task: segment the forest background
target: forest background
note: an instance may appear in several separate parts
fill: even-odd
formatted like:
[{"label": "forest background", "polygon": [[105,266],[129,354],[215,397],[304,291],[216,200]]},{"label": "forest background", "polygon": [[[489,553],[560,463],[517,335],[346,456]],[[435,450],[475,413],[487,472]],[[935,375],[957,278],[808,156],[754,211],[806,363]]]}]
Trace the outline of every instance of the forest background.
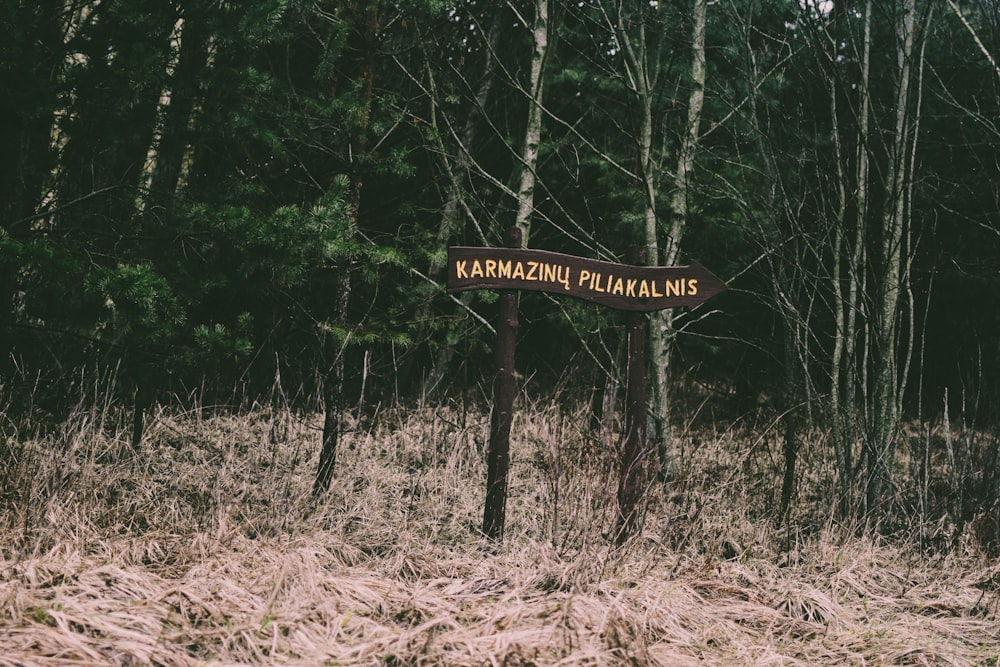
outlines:
[{"label": "forest background", "polygon": [[[0,54],[0,397],[8,426],[27,415],[56,423],[96,392],[132,409],[132,446],[141,448],[145,416],[160,403],[241,406],[279,400],[297,410],[325,414],[316,490],[328,489],[344,429],[387,405],[488,400],[497,298],[489,291],[447,296],[443,271],[447,245],[502,245],[505,228],[521,226],[527,246],[616,262],[640,244],[650,264],[702,263],[728,283],[729,291],[702,306],[651,315],[651,444],[659,477],[668,483],[684,460],[675,435],[695,425],[749,421],[778,438],[783,459],[773,514],[781,516],[795,499],[803,441],[820,441],[835,461],[822,492],[835,513],[892,531],[913,516],[945,518],[955,526],[999,511],[1000,487],[1000,177],[1000,4],[993,0],[624,2],[599,0],[333,2],[289,0],[13,0],[0,8],[7,33]],[[620,402],[625,349],[625,317],[612,309],[539,295],[522,298],[517,363],[524,395],[592,405],[598,423]],[[941,423],[961,424],[962,439],[930,436]],[[935,479],[931,462],[942,460],[947,471]],[[15,445],[0,452],[13,470]]]}]

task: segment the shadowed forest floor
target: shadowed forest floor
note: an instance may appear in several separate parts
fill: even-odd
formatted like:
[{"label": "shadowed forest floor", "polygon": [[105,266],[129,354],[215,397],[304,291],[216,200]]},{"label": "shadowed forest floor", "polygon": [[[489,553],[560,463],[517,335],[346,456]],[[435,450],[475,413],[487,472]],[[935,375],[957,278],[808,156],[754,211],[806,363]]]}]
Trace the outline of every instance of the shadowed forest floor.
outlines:
[{"label": "shadowed forest floor", "polygon": [[488,414],[456,406],[385,413],[353,430],[342,444],[332,491],[316,500],[309,495],[319,444],[318,418],[260,409],[239,416],[162,410],[152,416],[141,452],[130,452],[127,430],[109,410],[80,411],[60,428],[46,432],[6,428],[9,458],[0,537],[0,665],[568,665],[803,664],[1000,665],[1000,564],[984,556],[971,537],[960,535],[948,550],[920,550],[914,540],[875,541],[829,521],[819,446],[805,446],[803,459],[816,476],[803,478],[793,514],[780,527],[767,517],[778,485],[778,443],[737,429],[687,436],[676,454],[683,465],[668,490],[652,486],[643,532],[621,548],[611,546],[617,480],[614,447],[602,448],[582,413],[540,403],[519,409],[515,421],[505,543],[491,548],[480,536]]}]

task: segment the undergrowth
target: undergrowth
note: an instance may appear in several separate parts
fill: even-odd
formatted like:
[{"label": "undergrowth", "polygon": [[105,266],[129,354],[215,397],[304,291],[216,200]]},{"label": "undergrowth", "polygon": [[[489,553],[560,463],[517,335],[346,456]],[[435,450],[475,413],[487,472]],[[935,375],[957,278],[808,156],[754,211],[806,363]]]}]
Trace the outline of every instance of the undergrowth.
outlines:
[{"label": "undergrowth", "polygon": [[460,403],[392,409],[348,426],[331,491],[319,497],[310,493],[319,449],[321,417],[261,405],[241,412],[160,407],[150,416],[141,448],[132,451],[126,415],[110,404],[82,407],[56,428],[6,420],[0,542],[0,664],[379,664],[386,665],[575,664],[998,664],[1000,573],[970,529],[958,534],[944,519],[889,537],[870,537],[860,526],[836,521],[829,458],[822,434],[803,444],[799,492],[783,522],[772,520],[780,483],[780,442],[767,428],[743,424],[680,434],[665,483],[651,477],[641,532],[620,548],[611,544],[617,519],[618,442],[592,430],[585,410],[524,399],[515,416],[505,541],[494,545],[481,536],[488,412]]}]

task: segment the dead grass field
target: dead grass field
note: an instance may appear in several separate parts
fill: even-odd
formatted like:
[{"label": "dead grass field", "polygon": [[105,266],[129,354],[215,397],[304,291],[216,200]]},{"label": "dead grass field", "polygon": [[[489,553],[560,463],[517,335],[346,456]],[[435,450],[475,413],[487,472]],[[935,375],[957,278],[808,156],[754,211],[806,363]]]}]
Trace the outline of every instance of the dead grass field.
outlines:
[{"label": "dead grass field", "polygon": [[519,408],[515,423],[506,542],[493,549],[478,536],[484,481],[483,449],[488,415],[455,407],[391,412],[354,431],[341,448],[333,490],[316,501],[309,494],[319,442],[318,420],[260,409],[241,416],[159,411],[151,422],[142,452],[129,453],[127,434],[110,410],[82,410],[59,430],[43,433],[4,425],[9,461],[0,535],[0,665],[670,665],[1000,665],[1000,568],[966,538],[944,553],[922,553],[905,540],[877,544],[827,521],[822,445],[806,445],[802,457],[807,470],[796,512],[783,527],[766,518],[778,481],[771,442],[738,430],[684,435],[680,473],[667,494],[653,488],[643,533],[621,548],[609,546],[617,479],[612,452],[601,452],[586,432],[584,416],[546,404]]}]

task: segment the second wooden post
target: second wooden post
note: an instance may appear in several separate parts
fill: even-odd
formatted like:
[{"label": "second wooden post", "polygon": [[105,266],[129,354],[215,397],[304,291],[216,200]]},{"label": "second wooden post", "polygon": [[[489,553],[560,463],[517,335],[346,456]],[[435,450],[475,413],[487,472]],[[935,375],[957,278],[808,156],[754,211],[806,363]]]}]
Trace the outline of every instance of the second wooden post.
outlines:
[{"label": "second wooden post", "polygon": [[[622,544],[637,531],[640,525],[640,505],[646,480],[646,471],[648,466],[646,448],[647,400],[646,375],[646,353],[648,333],[648,319],[644,312],[629,312],[627,319],[628,353],[626,374],[625,430],[626,434],[622,457],[617,499],[619,508],[618,525],[616,533],[616,543]],[[632,248],[629,260],[636,265],[645,264],[645,249]]]}]

